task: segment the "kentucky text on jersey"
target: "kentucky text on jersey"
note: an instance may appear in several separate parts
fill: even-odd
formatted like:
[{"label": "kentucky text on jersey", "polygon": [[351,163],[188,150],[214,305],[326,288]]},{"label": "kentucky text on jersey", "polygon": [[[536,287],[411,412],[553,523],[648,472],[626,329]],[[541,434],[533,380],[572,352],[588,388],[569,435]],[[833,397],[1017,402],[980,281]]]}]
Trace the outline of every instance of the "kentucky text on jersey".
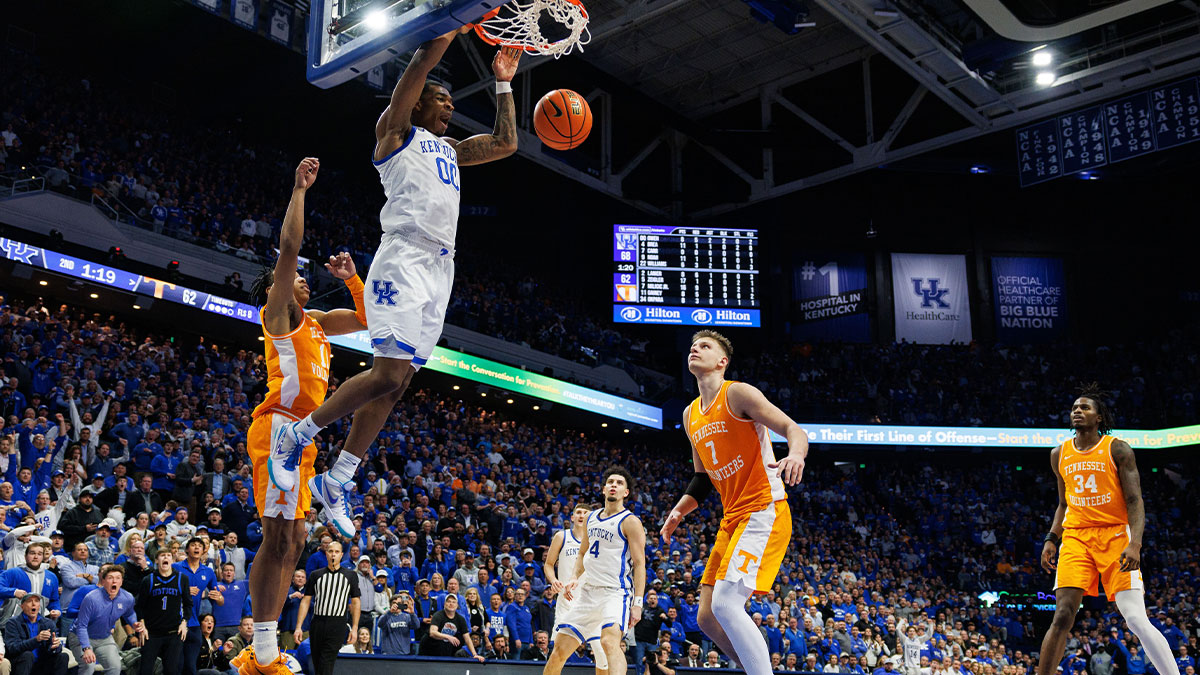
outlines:
[{"label": "kentucky text on jersey", "polygon": [[431,153],[440,154],[457,164],[457,158],[455,150],[445,143],[437,140],[424,140],[419,142],[419,147],[422,153]]},{"label": "kentucky text on jersey", "polygon": [[602,539],[610,542],[614,540],[614,532],[608,529],[599,527],[592,528],[589,528],[588,533],[589,540],[596,541],[594,540]]}]

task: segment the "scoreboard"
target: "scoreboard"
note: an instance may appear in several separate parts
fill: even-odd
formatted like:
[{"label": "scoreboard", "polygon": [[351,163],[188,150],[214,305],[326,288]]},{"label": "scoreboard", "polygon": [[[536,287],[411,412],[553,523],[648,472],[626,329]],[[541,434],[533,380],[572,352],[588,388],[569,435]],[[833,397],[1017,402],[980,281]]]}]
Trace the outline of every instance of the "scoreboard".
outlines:
[{"label": "scoreboard", "polygon": [[760,327],[759,290],[759,243],[757,230],[721,228],[627,225],[613,225],[613,318],[616,323]]}]

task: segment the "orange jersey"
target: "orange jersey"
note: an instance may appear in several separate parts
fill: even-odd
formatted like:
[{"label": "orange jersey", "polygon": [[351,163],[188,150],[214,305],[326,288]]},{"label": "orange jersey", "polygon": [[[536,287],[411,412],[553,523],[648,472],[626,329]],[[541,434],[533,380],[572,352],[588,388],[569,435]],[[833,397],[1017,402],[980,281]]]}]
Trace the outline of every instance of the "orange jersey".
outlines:
[{"label": "orange jersey", "polygon": [[296,329],[282,336],[273,336],[263,327],[268,374],[268,391],[263,402],[254,410],[253,417],[258,417],[268,412],[279,412],[299,420],[316,409],[324,401],[327,391],[331,353],[329,342],[320,324],[305,312],[303,321]]},{"label": "orange jersey", "polygon": [[734,518],[766,508],[773,502],[786,499],[785,489],[775,470],[766,467],[775,460],[768,429],[755,421],[739,418],[730,412],[727,400],[727,391],[732,382],[727,380],[707,410],[702,409],[700,398],[696,398],[689,408],[687,433],[701,459],[704,468],[720,495],[726,519]]},{"label": "orange jersey", "polygon": [[1128,514],[1116,464],[1112,457],[1111,446],[1115,438],[1106,434],[1096,445],[1082,451],[1077,449],[1072,439],[1065,441],[1061,447],[1058,470],[1065,484],[1067,507],[1063,527],[1067,529],[1128,524]]}]

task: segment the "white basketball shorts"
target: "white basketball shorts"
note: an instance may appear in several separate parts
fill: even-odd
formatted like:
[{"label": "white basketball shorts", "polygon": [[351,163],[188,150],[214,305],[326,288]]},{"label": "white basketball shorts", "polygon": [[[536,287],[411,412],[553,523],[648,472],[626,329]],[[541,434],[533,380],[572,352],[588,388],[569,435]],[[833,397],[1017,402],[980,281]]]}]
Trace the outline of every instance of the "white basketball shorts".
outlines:
[{"label": "white basketball shorts", "polygon": [[565,612],[556,611],[556,632],[570,633],[582,642],[596,638],[604,628],[616,625],[623,634],[628,626],[632,601],[631,589],[597,586],[585,584],[575,590],[574,596]]},{"label": "white basketball shorts", "polygon": [[454,272],[453,251],[438,247],[435,243],[395,234],[384,234],[366,279],[364,297],[368,328],[375,357],[411,360],[414,367],[419,368],[427,362],[440,337],[453,284]]}]

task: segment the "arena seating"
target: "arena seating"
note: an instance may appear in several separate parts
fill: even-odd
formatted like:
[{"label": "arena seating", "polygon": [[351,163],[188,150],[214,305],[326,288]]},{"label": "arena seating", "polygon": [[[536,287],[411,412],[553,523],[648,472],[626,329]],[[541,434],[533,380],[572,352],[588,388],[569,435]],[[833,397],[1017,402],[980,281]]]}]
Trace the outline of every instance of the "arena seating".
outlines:
[{"label": "arena seating", "polygon": [[[748,604],[747,611],[762,616],[764,638],[780,656],[780,670],[867,673],[898,657],[896,620],[928,615],[939,623],[923,655],[946,659],[914,675],[1029,675],[1040,634],[1035,612],[981,608],[980,593],[1047,589],[1048,580],[1037,563],[1043,533],[1054,506],[1054,481],[1041,465],[1019,471],[1010,459],[976,455],[970,462],[927,462],[884,456],[858,465],[828,462],[816,453],[805,474],[805,488],[791,495],[797,533],[773,593]],[[200,448],[205,474],[218,464],[231,484],[250,480],[244,444],[249,412],[263,391],[263,362],[256,346],[164,340],[152,322],[103,317],[69,305],[58,310],[26,300],[0,300],[0,346],[6,379],[0,395],[7,479],[18,493],[0,500],[7,530],[19,526],[30,491],[35,495],[53,467],[75,475],[71,494],[88,487],[97,472],[101,489],[119,473],[150,473],[165,503],[150,523],[175,521],[171,531],[148,545],[148,553],[191,536],[196,525],[238,533],[237,545],[250,558],[262,536],[250,506],[228,491],[219,497],[169,479],[176,465],[152,459],[158,447]],[[571,504],[594,497],[602,470],[613,462],[636,468],[635,511],[653,534],[691,473],[682,437],[674,447],[623,446],[595,435],[510,418],[495,410],[423,389],[405,396],[359,472],[358,506],[366,524],[345,558],[352,567],[362,554],[390,573],[385,599],[419,577],[435,580],[435,597],[466,563],[456,551],[476,553],[502,597],[500,624],[528,645],[545,621],[538,560]],[[1195,543],[1197,498],[1186,477],[1143,470],[1148,519],[1143,561],[1152,616],[1176,649],[1196,643],[1199,566]],[[1038,401],[1052,412],[1051,373],[1041,372],[1036,350],[939,352],[937,378],[914,370],[922,355],[914,347],[839,350],[839,370],[870,380],[883,362],[908,375],[909,392],[935,394],[939,381],[1013,372],[1002,384],[1007,393],[1027,387],[1031,416]],[[712,500],[690,517],[668,546],[652,535],[647,540],[648,580],[679,613],[679,626],[663,625],[677,660],[692,641],[710,647],[691,622],[685,595],[695,589],[719,516]],[[1093,661],[1102,651],[1138,674],[1109,634],[1111,628],[1135,657],[1139,649],[1111,606],[1100,602],[1081,613],[1063,670],[1096,672]],[[1172,380],[1152,370],[1160,344],[1120,354],[1119,362],[1150,364],[1128,382]],[[87,537],[94,561],[128,561],[129,541],[115,536],[108,542]],[[1122,396],[1132,410],[1147,410],[1151,401],[1171,401],[1175,393],[1129,389]],[[344,422],[322,433],[318,466],[324,465],[346,436]],[[815,375],[796,388],[838,392],[850,376]],[[302,567],[316,569],[323,529],[313,521]],[[414,572],[395,574],[403,546],[414,548]],[[121,531],[135,528],[137,514],[109,511]],[[525,583],[532,593],[527,612],[509,608]],[[18,464],[38,468],[28,487],[15,477]],[[799,377],[810,354],[800,352],[785,363]],[[925,423],[954,408],[920,408]],[[744,369],[762,373],[779,366],[760,360]],[[524,580],[527,548],[533,549],[532,579]],[[33,441],[38,433],[50,438],[43,451]],[[80,427],[91,424],[100,432],[81,437]],[[996,398],[980,383],[980,402]],[[207,558],[218,561],[223,550],[214,544]],[[1013,357],[1029,372],[1004,364]],[[1005,419],[987,410],[979,419]],[[181,522],[176,509],[192,506]],[[842,651],[862,661],[840,661]],[[637,655],[649,645],[629,645]]]}]

